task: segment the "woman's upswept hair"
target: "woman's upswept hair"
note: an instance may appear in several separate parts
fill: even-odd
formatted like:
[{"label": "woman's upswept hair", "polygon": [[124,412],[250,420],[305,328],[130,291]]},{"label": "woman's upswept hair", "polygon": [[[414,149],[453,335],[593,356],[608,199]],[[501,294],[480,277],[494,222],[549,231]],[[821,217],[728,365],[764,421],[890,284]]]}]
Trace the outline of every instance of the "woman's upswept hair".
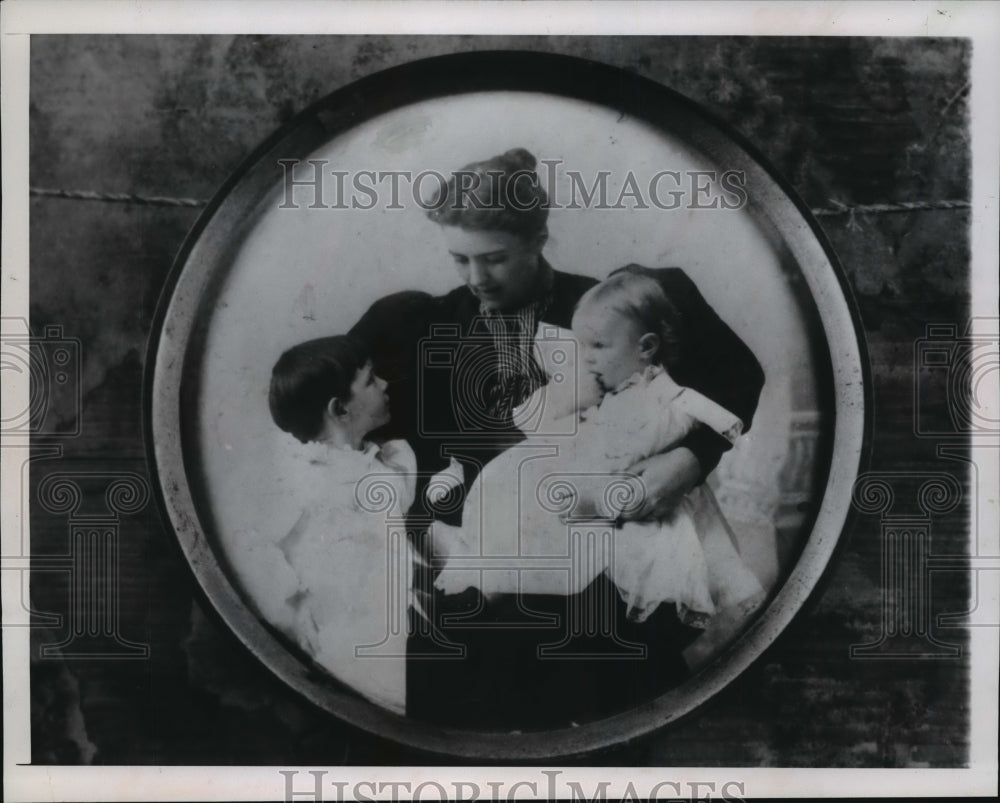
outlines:
[{"label": "woman's upswept hair", "polygon": [[614,311],[636,322],[642,334],[653,333],[659,337],[660,347],[653,361],[668,369],[677,363],[682,352],[684,335],[684,322],[681,314],[665,293],[659,282],[639,269],[629,266],[615,271],[606,279],[586,292],[577,303],[577,311],[595,304],[599,309]]},{"label": "woman's upswept hair", "polygon": [[540,185],[535,168],[538,160],[525,148],[515,148],[486,160],[471,163],[453,173],[446,185],[442,186],[428,208],[428,218],[441,225],[456,226],[471,230],[498,230],[514,234],[526,239],[532,239],[545,231],[548,217],[548,196]]},{"label": "woman's upswept hair", "polygon": [[272,417],[277,426],[304,443],[315,439],[322,433],[324,412],[330,400],[335,397],[345,402],[351,398],[351,386],[357,373],[369,359],[366,349],[361,342],[344,334],[307,341],[286,350],[277,361],[272,371],[269,392],[269,406]]}]

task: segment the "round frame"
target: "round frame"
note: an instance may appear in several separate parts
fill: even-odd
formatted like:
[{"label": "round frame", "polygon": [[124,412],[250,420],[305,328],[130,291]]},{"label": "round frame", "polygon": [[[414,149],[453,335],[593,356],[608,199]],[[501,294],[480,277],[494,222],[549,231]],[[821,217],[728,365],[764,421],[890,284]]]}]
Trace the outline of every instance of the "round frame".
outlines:
[{"label": "round frame", "polygon": [[[802,201],[743,137],[687,99],[654,82],[613,67],[562,55],[506,51],[450,55],[407,64],[360,80],[327,96],[280,129],[245,161],[215,195],[184,242],[161,297],[148,347],[145,388],[146,440],[160,505],[205,596],[225,623],[262,664],[315,705],[360,728],[419,749],[471,759],[533,760],[591,752],[648,734],[692,712],[744,671],[782,632],[816,588],[834,553],[851,509],[851,489],[868,449],[870,383],[858,318],[845,277],[826,238]],[[652,701],[650,706],[572,728],[515,734],[441,728],[392,713],[322,681],[248,608],[214,548],[203,492],[205,477],[187,447],[197,436],[192,416],[184,414],[198,400],[198,338],[229,259],[246,230],[246,215],[275,184],[273,166],[278,158],[303,158],[323,143],[380,114],[417,101],[496,89],[559,95],[603,105],[681,137],[710,158],[746,172],[747,184],[754,187],[750,212],[770,230],[800,270],[814,302],[828,347],[834,421],[825,486],[810,532],[793,567],[756,620],[701,673]]]}]

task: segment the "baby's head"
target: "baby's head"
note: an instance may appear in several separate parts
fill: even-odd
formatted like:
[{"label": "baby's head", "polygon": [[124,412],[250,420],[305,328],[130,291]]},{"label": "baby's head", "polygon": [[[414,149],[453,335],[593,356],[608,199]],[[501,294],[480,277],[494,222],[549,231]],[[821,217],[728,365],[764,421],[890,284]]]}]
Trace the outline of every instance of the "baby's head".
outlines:
[{"label": "baby's head", "polygon": [[581,349],[581,365],[593,375],[603,391],[612,390],[635,373],[655,364],[670,369],[676,362],[680,353],[682,330],[681,316],[654,278],[629,268],[625,268],[612,274],[609,278],[587,291],[578,302],[572,323],[572,328]]},{"label": "baby's head", "polygon": [[385,392],[386,382],[374,375],[367,351],[357,340],[346,336],[334,336],[312,340],[296,345],[282,354],[273,368],[269,392],[269,405],[272,416],[277,426],[303,442],[327,440],[335,429],[357,444],[363,436],[389,421],[388,397]]}]

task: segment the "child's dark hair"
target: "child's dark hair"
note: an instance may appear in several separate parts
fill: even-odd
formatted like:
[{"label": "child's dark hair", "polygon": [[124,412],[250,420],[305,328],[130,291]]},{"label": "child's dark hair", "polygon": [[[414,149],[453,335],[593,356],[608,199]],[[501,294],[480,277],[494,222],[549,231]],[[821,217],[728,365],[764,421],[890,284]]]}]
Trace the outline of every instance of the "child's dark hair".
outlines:
[{"label": "child's dark hair", "polygon": [[291,434],[304,443],[318,438],[323,428],[324,411],[330,400],[335,397],[345,402],[351,398],[351,386],[357,373],[367,362],[369,357],[364,345],[354,338],[343,335],[305,341],[285,351],[277,361],[272,371],[269,393],[269,406],[272,417],[278,427]]},{"label": "child's dark hair", "polygon": [[538,160],[525,148],[515,148],[489,159],[471,163],[453,173],[447,184],[441,187],[436,197],[428,207],[428,218],[441,225],[457,226],[472,230],[496,230],[508,232],[529,240],[545,232],[548,214],[548,200],[546,192],[540,185],[535,168]]},{"label": "child's dark hair", "polygon": [[588,305],[597,303],[637,322],[642,333],[652,332],[658,336],[660,343],[654,362],[668,369],[677,363],[682,352],[684,336],[684,322],[681,314],[667,296],[659,282],[641,268],[629,266],[615,271],[604,281],[588,290],[580,299],[577,305],[578,310]]}]

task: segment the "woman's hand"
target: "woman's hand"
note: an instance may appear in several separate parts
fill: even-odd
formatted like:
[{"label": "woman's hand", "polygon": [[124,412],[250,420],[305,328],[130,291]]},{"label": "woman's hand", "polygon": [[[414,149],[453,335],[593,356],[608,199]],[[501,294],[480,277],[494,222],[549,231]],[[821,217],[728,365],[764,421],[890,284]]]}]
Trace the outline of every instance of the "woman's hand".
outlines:
[{"label": "woman's hand", "polygon": [[686,447],[680,447],[658,454],[634,464],[625,472],[641,477],[645,490],[645,498],[642,505],[636,509],[623,512],[621,519],[629,520],[661,519],[669,515],[684,497],[697,484],[701,471],[701,467],[694,453]]}]

